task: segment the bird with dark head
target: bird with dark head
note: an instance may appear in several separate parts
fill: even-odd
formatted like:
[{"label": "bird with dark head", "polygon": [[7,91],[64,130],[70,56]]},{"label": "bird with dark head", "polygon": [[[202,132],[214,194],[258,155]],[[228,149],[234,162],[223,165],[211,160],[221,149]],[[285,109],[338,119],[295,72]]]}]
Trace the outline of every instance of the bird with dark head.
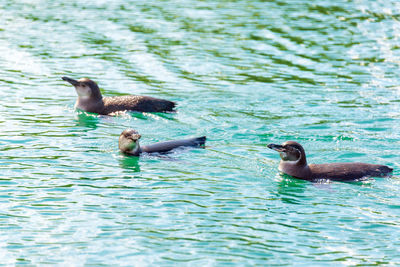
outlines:
[{"label": "bird with dark head", "polygon": [[176,148],[181,147],[204,147],[206,139],[205,136],[186,139],[178,140],[174,140],[156,143],[151,145],[144,146],[140,146],[139,141],[141,136],[136,130],[132,129],[126,129],[120,134],[119,141],[119,147],[120,151],[126,154],[134,156],[139,156],[142,152],[149,153],[167,153]]},{"label": "bird with dark head", "polygon": [[394,170],[388,166],[382,165],[372,164],[356,162],[342,163],[312,164],[307,164],[305,151],[301,145],[294,141],[287,141],[280,145],[276,144],[269,144],[268,148],[272,149],[280,153],[281,160],[279,166],[279,170],[284,173],[294,177],[306,180],[318,180],[323,179],[339,181],[345,181],[356,180],[368,177],[378,177],[387,176]]},{"label": "bird with dark head", "polygon": [[97,84],[93,81],[87,78],[82,78],[78,80],[75,80],[68,77],[62,77],[63,80],[68,82],[74,86],[78,95],[78,98],[75,105],[75,108],[85,111],[105,115],[111,115],[120,112],[126,111],[149,112],[169,112],[173,111],[175,107],[175,103],[171,101],[156,98],[148,96],[142,96],[132,95],[109,97],[103,97]]}]

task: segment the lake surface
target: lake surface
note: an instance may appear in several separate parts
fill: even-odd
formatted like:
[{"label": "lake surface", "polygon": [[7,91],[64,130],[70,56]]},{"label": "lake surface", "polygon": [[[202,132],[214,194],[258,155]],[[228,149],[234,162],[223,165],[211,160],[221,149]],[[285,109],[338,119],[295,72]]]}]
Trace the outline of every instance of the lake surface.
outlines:
[{"label": "lake surface", "polygon": [[[325,1],[210,1],[100,1],[58,0],[54,1],[3,0],[0,7],[0,263],[5,265],[140,266],[182,266],[351,265],[400,265],[400,5],[399,1]],[[279,143],[293,139],[304,146],[310,163],[357,161],[389,165],[395,169],[392,178],[374,178],[361,182],[316,184],[282,175],[278,172],[279,154],[265,147],[269,143]],[[98,83],[104,95],[141,94],[177,101],[178,106],[176,114],[127,114],[115,117],[100,116],[73,110],[77,95],[73,87],[60,79],[62,75],[74,78],[89,77]],[[167,157],[145,156],[139,159],[120,155],[117,144],[119,134],[127,127],[136,128],[142,135],[141,144],[207,134],[207,149],[179,149]]]}]

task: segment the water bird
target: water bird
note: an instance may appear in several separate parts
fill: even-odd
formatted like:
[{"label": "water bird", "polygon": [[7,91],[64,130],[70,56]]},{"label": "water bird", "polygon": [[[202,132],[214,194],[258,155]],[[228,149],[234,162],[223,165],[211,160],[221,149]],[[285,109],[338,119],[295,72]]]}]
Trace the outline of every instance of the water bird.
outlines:
[{"label": "water bird", "polygon": [[267,147],[280,153],[281,160],[279,164],[279,170],[284,173],[294,177],[306,180],[317,180],[324,179],[336,181],[344,181],[357,180],[368,177],[378,177],[387,176],[394,170],[388,166],[382,165],[354,162],[339,163],[317,164],[307,164],[305,151],[301,145],[294,141],[286,141],[282,145],[274,144],[269,144]]},{"label": "water bird", "polygon": [[171,101],[156,98],[148,96],[129,95],[123,96],[103,97],[97,84],[97,83],[87,78],[83,78],[75,80],[65,76],[61,78],[74,86],[78,95],[78,98],[75,105],[75,108],[85,111],[95,113],[102,115],[112,115],[118,112],[128,111],[147,112],[170,112],[174,110],[176,104]]},{"label": "water bird", "polygon": [[119,139],[119,147],[120,151],[126,154],[134,156],[139,156],[142,152],[151,153],[167,153],[176,148],[181,147],[204,147],[206,139],[206,136],[190,138],[189,139],[175,140],[160,142],[154,144],[143,146],[139,145],[139,140],[141,136],[136,130],[128,128],[121,133]]}]

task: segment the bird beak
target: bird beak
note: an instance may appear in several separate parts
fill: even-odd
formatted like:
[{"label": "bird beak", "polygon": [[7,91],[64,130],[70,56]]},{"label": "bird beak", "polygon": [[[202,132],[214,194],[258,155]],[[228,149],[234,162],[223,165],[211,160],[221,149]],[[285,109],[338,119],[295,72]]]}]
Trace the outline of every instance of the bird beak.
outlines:
[{"label": "bird beak", "polygon": [[68,77],[64,77],[66,76],[62,77],[63,80],[68,82],[74,86],[78,86],[79,84],[80,83],[76,80],[72,79]]},{"label": "bird beak", "polygon": [[134,141],[138,141],[141,137],[141,135],[139,134],[133,134],[132,136],[131,134],[131,139]]},{"label": "bird beak", "polygon": [[282,145],[272,144],[268,144],[267,147],[278,152],[283,152],[284,150],[283,146]]}]

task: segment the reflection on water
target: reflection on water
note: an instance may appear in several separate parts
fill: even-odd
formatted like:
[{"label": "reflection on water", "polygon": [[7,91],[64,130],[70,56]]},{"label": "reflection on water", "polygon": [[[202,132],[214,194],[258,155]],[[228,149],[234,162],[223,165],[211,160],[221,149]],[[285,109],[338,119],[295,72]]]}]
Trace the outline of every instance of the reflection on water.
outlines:
[{"label": "reflection on water", "polygon": [[294,178],[290,176],[285,174],[281,174],[282,179],[278,184],[277,196],[280,197],[283,202],[290,204],[297,204],[301,203],[301,200],[303,196],[304,191],[308,188],[310,182],[303,180]]},{"label": "reflection on water", "polygon": [[75,122],[76,120],[76,126],[88,128],[87,130],[94,130],[98,127],[99,119],[99,115],[95,114],[88,113],[80,111],[77,111],[76,113],[76,117]]},{"label": "reflection on water", "polygon": [[140,163],[139,165],[140,157],[138,156],[130,156],[120,153],[119,157],[118,158],[121,169],[122,168],[128,171],[136,172],[140,172]]}]

